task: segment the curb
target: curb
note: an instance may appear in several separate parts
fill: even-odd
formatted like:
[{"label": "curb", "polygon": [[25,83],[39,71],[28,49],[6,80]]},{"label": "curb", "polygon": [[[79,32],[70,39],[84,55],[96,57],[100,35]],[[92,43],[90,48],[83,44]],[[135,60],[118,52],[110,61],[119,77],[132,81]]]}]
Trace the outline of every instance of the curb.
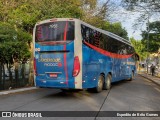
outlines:
[{"label": "curb", "polygon": [[26,91],[30,90],[39,89],[36,87],[30,87],[26,88],[22,88],[13,90],[9,90],[0,92],[0,95],[4,95],[14,93]]},{"label": "curb", "polygon": [[137,74],[151,81],[157,85],[160,86],[160,84],[151,79],[140,74]]}]

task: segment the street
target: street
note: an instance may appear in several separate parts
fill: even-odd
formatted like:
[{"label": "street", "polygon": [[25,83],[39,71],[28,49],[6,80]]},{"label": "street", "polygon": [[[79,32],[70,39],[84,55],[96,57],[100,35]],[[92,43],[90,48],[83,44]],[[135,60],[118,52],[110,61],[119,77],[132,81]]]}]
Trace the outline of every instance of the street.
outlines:
[{"label": "street", "polygon": [[[112,84],[111,90],[104,90],[103,92],[99,93],[94,93],[83,90],[84,91],[72,92],[74,91],[66,92],[62,92],[61,90],[55,89],[43,89],[45,88],[16,93],[5,95],[1,95],[0,98],[0,111],[160,111],[160,88],[159,86],[144,78],[137,75],[134,80],[130,81],[124,80],[126,81],[122,81]],[[139,117],[131,118],[111,117],[113,118],[98,117],[98,113],[97,115],[93,117],[83,118],[84,117],[78,118],[74,118],[73,119],[87,119],[91,120],[98,119],[104,119],[122,120],[135,119],[135,120],[139,119]],[[148,118],[144,117],[140,119],[150,120],[152,119],[157,120],[160,118],[158,117],[150,117]],[[63,119],[69,120],[73,118],[64,118],[64,116]],[[49,118],[41,118],[42,119],[53,119],[48,117]],[[62,119],[62,116],[58,118],[54,118],[57,119]],[[14,118],[12,119],[16,119],[18,118]],[[39,117],[37,120],[40,119]]]}]

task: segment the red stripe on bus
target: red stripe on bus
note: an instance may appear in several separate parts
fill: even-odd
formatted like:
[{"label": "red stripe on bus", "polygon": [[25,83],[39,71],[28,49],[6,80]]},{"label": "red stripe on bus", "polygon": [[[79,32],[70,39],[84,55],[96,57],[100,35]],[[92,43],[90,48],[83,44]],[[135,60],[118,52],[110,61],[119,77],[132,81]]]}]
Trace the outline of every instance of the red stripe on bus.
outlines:
[{"label": "red stripe on bus", "polygon": [[[64,68],[66,79],[66,84],[68,84],[68,75],[67,62],[67,55],[68,54],[64,53]],[[68,22],[67,21],[64,29],[64,41],[66,41],[67,35]],[[66,43],[64,46],[64,50],[66,50]]]},{"label": "red stripe on bus", "polygon": [[114,58],[121,59],[125,59],[130,57],[134,54],[124,55],[118,54],[109,52],[99,48],[88,43],[84,41],[85,44],[91,48],[106,56],[108,56]]}]

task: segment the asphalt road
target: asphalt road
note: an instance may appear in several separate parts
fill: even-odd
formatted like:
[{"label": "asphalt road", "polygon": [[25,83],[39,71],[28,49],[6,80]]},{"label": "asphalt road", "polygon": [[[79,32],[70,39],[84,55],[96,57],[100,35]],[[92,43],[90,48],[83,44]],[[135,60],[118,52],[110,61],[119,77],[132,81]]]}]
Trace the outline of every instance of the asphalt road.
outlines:
[{"label": "asphalt road", "polygon": [[[123,81],[112,84],[112,86],[111,90],[104,90],[103,92],[99,93],[94,93],[86,91],[73,92],[62,92],[61,90],[51,89],[39,89],[28,91],[0,96],[0,111],[160,111],[160,87],[146,79],[143,78],[139,76],[136,76],[134,80],[130,81]],[[92,117],[76,117],[72,118],[68,117],[58,117],[54,118],[54,119],[59,120],[64,119],[68,120],[75,119],[82,120],[80,119],[89,120],[96,120],[94,119],[100,120],[104,120],[108,119],[115,120],[128,120],[132,119],[135,120],[139,119],[146,120],[159,120],[160,118],[160,117],[124,117],[126,118],[118,117],[97,117],[99,116],[98,112]],[[33,119],[42,120],[40,119],[46,120],[53,119],[53,118],[49,117],[47,118],[35,118]],[[15,120],[18,118],[10,118]],[[27,120],[30,118],[22,118]],[[0,118],[0,120],[4,119],[6,118]]]}]

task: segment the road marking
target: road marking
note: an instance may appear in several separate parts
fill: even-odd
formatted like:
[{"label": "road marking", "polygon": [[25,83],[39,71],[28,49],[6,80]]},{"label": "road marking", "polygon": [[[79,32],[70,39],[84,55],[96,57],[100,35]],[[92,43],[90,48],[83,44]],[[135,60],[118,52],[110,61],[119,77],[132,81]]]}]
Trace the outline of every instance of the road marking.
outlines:
[{"label": "road marking", "polygon": [[14,90],[12,90],[4,91],[0,92],[0,95],[4,95],[12,93],[23,92],[24,91],[38,89],[35,87],[30,87],[28,88],[22,88]]}]

